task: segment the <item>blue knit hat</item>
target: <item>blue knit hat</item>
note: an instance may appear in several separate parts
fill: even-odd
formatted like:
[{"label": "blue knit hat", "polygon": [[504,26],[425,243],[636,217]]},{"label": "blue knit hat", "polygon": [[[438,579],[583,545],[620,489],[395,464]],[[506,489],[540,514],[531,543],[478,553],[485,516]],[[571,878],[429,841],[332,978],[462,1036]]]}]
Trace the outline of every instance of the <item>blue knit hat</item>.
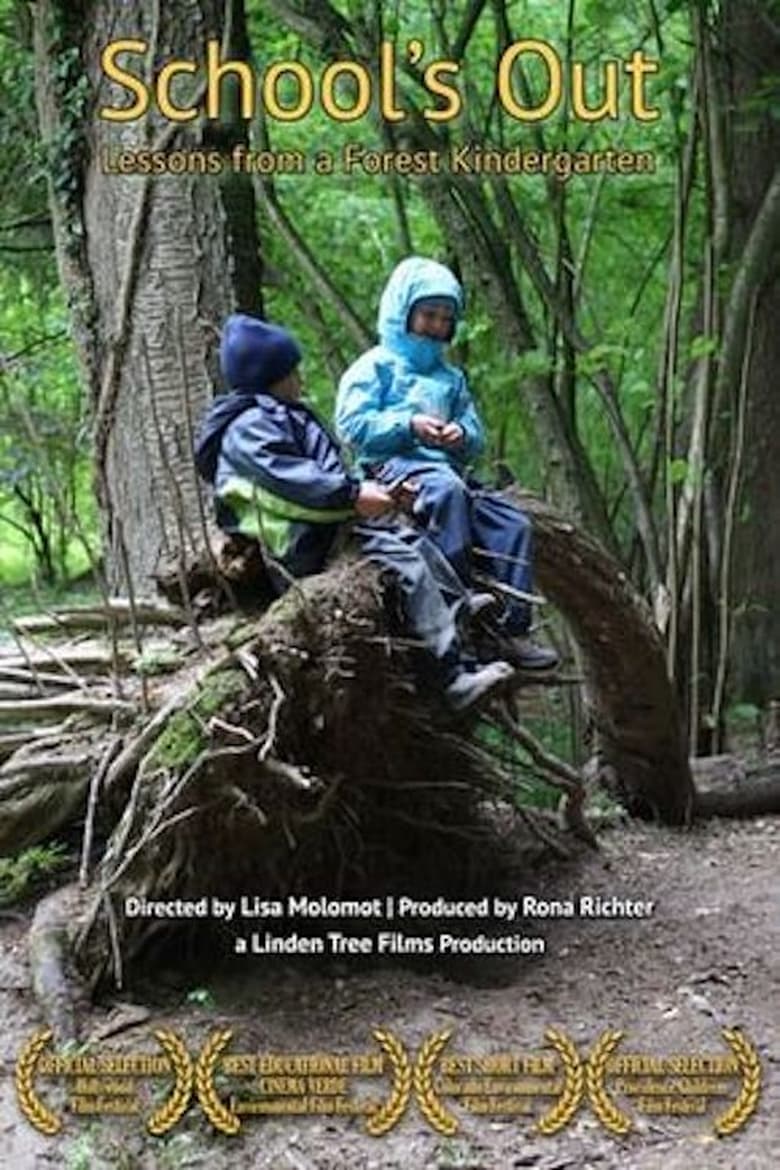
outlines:
[{"label": "blue knit hat", "polygon": [[280,327],[244,314],[233,314],[227,320],[223,330],[220,349],[220,364],[223,375],[231,389],[254,393],[266,391],[293,371],[302,359],[301,350],[288,332]]}]

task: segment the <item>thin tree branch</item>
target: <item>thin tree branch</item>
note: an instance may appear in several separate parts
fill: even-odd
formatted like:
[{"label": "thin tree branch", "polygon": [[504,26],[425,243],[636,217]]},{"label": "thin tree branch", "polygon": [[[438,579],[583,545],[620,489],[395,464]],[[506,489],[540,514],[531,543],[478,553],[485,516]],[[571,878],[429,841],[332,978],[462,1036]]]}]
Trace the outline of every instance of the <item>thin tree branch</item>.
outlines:
[{"label": "thin tree branch", "polygon": [[719,743],[719,729],[724,698],[730,642],[731,626],[730,604],[732,547],[740,483],[743,468],[750,366],[752,355],[755,316],[758,298],[758,290],[754,290],[751,300],[748,319],[747,336],[737,403],[736,431],[734,437],[732,455],[729,464],[730,471],[724,522],[724,529],[720,571],[720,585],[718,603],[718,652],[711,718],[712,751],[717,752]]}]

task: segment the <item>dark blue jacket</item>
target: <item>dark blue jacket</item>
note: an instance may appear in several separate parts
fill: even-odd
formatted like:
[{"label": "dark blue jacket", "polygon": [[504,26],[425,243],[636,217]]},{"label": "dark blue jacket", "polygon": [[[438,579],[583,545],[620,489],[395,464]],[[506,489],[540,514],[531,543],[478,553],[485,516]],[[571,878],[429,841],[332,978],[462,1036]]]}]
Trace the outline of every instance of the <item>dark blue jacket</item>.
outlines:
[{"label": "dark blue jacket", "polygon": [[214,400],[202,424],[196,446],[196,462],[200,473],[213,484],[218,506],[217,519],[223,529],[255,537],[297,577],[321,570],[341,521],[354,516],[354,503],[359,491],[360,480],[346,469],[337,443],[312,410],[303,403],[289,403],[270,394],[239,391]]}]

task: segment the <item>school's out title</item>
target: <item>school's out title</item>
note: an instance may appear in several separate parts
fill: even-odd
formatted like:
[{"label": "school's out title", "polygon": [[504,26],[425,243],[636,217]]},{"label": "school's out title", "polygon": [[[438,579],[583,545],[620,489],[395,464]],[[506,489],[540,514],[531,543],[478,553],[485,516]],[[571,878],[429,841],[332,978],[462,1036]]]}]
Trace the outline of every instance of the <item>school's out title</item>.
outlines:
[{"label": "school's out title", "polygon": [[[143,116],[154,103],[165,119],[184,124],[201,116],[220,121],[228,114],[251,120],[260,102],[267,117],[280,122],[298,122],[319,106],[334,122],[357,122],[373,108],[388,122],[400,123],[409,116],[400,93],[399,75],[410,68],[430,99],[421,112],[426,121],[439,124],[454,119],[463,111],[464,99],[458,84],[463,62],[440,58],[424,64],[425,46],[423,41],[410,39],[403,54],[392,41],[381,42],[376,69],[350,59],[335,60],[316,75],[305,63],[292,59],[274,61],[258,73],[244,60],[224,59],[219,39],[206,40],[204,61],[181,58],[169,60],[150,78],[144,75],[148,41],[141,39],[117,39],[107,44],[101,55],[102,74],[124,90],[116,104],[102,105],[98,116],[111,122],[131,122]],[[540,122],[566,107],[574,118],[590,124],[628,116],[640,122],[653,122],[661,116],[648,94],[649,80],[660,72],[660,63],[637,48],[626,58],[585,63],[575,60],[565,62],[550,42],[523,38],[507,46],[495,65],[496,98],[508,116],[522,123]],[[524,70],[532,66],[544,80],[532,98],[523,83]],[[182,78],[201,76],[201,83],[186,87],[195,92],[184,96]],[[228,85],[231,96],[229,110],[224,109]]]}]

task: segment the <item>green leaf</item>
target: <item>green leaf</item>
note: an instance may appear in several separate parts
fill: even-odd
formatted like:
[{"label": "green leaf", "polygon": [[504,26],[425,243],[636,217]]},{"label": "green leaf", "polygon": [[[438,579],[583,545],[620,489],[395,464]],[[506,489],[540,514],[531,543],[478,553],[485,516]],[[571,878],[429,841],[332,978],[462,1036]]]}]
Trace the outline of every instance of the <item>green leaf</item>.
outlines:
[{"label": "green leaf", "polygon": [[216,1004],[212,993],[208,988],[198,987],[189,991],[186,996],[186,1002],[202,1007],[213,1008]]},{"label": "green leaf", "polygon": [[696,359],[717,353],[718,348],[718,339],[704,335],[697,335],[692,340],[690,344],[690,358]]},{"label": "green leaf", "polygon": [[730,721],[737,723],[755,723],[759,718],[761,713],[759,708],[755,704],[748,702],[740,702],[732,705],[727,712],[727,716]]},{"label": "green leaf", "polygon": [[682,483],[686,478],[688,474],[688,461],[684,458],[678,457],[671,460],[668,467],[669,477],[671,483],[676,485]]}]

